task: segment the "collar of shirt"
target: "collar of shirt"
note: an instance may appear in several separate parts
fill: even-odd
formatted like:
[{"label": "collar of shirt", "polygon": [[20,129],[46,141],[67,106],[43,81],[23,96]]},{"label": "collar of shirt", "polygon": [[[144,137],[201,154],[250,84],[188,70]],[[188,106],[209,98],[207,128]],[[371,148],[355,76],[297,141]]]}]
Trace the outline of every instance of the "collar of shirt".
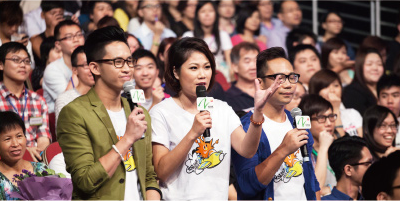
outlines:
[{"label": "collar of shirt", "polygon": [[[338,188],[334,187],[332,190],[331,196],[332,195],[338,200],[354,200],[351,197],[336,189]],[[359,192],[357,200],[359,200],[363,199],[360,193]]]},{"label": "collar of shirt", "polygon": [[238,81],[236,81],[232,83],[231,88],[230,90],[233,96],[247,96],[253,98],[250,95],[244,92],[236,86],[237,82]]},{"label": "collar of shirt", "polygon": [[25,92],[25,87],[23,87],[22,92],[20,97],[18,97],[14,94],[11,93],[7,88],[3,82],[0,82],[0,93],[2,97],[7,98],[9,96],[13,96],[17,98],[18,99],[24,96],[25,95],[24,90]]},{"label": "collar of shirt", "polygon": [[140,27],[140,28],[142,31],[143,36],[147,36],[153,34],[153,31],[147,26],[145,22],[142,22],[141,26]]}]

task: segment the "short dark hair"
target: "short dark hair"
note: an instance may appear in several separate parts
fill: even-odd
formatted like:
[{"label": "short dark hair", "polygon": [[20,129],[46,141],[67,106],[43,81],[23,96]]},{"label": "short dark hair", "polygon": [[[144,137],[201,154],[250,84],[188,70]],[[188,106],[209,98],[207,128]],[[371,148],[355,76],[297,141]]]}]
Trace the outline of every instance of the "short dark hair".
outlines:
[{"label": "short dark hair", "polygon": [[64,9],[64,3],[61,1],[54,1],[42,0],[40,6],[42,10],[42,12],[47,12],[51,10],[56,8],[60,8]]},{"label": "short dark hair", "polygon": [[106,27],[98,29],[92,32],[88,37],[85,43],[84,47],[86,56],[87,56],[87,62],[88,64],[93,61],[98,60],[103,58],[106,53],[105,50],[105,46],[113,42],[119,41],[125,43],[129,48],[129,46],[126,39],[124,31],[120,28],[112,26],[108,26],[110,27]]},{"label": "short dark hair", "polygon": [[98,29],[99,28],[102,28],[108,26],[113,26],[120,27],[120,26],[118,22],[114,17],[109,16],[105,16],[99,20],[97,24]]},{"label": "short dark hair", "polygon": [[339,181],[343,175],[344,167],[349,164],[353,164],[357,163],[362,157],[361,150],[362,152],[363,147],[367,147],[365,140],[357,136],[345,136],[338,139],[333,142],[330,146],[328,152],[329,164],[335,174],[336,180]]},{"label": "short dark hair", "polygon": [[311,45],[301,44],[292,48],[289,52],[289,60],[295,70],[294,62],[296,58],[297,54],[298,54],[306,50],[310,50],[313,51],[318,58],[321,63],[320,55],[315,47]]},{"label": "short dark hair", "polygon": [[6,132],[11,130],[16,129],[19,127],[23,130],[24,136],[25,134],[26,130],[24,121],[23,121],[19,115],[14,112],[10,111],[0,111],[0,134],[2,134]]},{"label": "short dark hair", "polygon": [[166,84],[169,88],[178,94],[181,90],[181,85],[179,80],[175,78],[174,73],[174,69],[179,75],[181,68],[182,64],[186,62],[193,52],[198,52],[203,54],[206,56],[210,63],[212,71],[212,75],[209,86],[207,90],[211,89],[215,81],[216,67],[214,56],[209,49],[207,44],[201,39],[193,37],[185,37],[173,43],[168,51],[168,56],[166,64],[165,74],[165,78]]},{"label": "short dark hair", "polygon": [[65,20],[60,22],[55,26],[54,33],[54,38],[55,36],[56,40],[59,40],[60,38],[60,29],[65,26],[74,26],[74,25],[80,28],[78,29],[82,29],[81,28],[78,24],[71,20]]},{"label": "short dark hair", "polygon": [[340,86],[342,87],[342,84],[340,78],[336,73],[331,70],[327,69],[321,69],[321,70],[317,72],[310,78],[309,85],[309,94],[314,94],[318,95],[321,90],[328,87],[331,84],[335,81],[337,80],[338,81]]},{"label": "short dark hair", "polygon": [[362,180],[362,195],[365,200],[376,200],[377,196],[380,192],[384,192],[389,195],[393,195],[393,190],[394,180],[399,176],[397,172],[400,168],[400,151],[396,151],[392,153],[387,157],[385,157],[371,165],[366,172]]},{"label": "short dark hair", "polygon": [[[259,12],[259,10],[254,6],[249,6],[242,9],[240,9],[237,15],[236,22],[236,29],[237,33],[242,34],[244,33],[245,25],[246,22],[248,18],[250,18],[254,12]],[[254,33],[255,36],[258,36],[260,33],[260,28],[258,28]]]},{"label": "short dark hair", "polygon": [[278,5],[278,12],[281,13],[283,12],[283,5],[285,2],[292,1],[297,2],[294,0],[284,0],[280,1],[280,3]]},{"label": "short dark hair", "polygon": [[136,61],[140,60],[139,59],[147,57],[148,58],[152,59],[155,64],[158,70],[159,68],[156,57],[155,57],[153,53],[147,50],[143,49],[137,49],[132,55],[132,59]]},{"label": "short dark hair", "polygon": [[111,6],[112,6],[111,1],[107,0],[101,0],[99,1],[90,1],[89,4],[89,10],[90,14],[93,14],[94,9],[96,4],[99,3],[106,3],[110,5]]},{"label": "short dark hair", "polygon": [[399,77],[396,75],[395,74],[387,75],[384,74],[379,80],[377,84],[377,91],[378,99],[380,96],[380,92],[385,89],[388,89],[392,87],[400,87],[400,77]]},{"label": "short dark hair", "polygon": [[306,37],[310,37],[314,40],[315,44],[317,41],[317,37],[313,32],[306,29],[300,28],[296,28],[289,32],[286,38],[286,47],[289,52],[290,52],[291,49],[294,48],[293,43],[296,42],[299,44],[302,44],[302,42]]},{"label": "short dark hair", "polygon": [[43,63],[45,67],[45,65],[49,57],[49,54],[52,49],[55,48],[55,41],[56,41],[55,37],[51,36],[44,39],[40,46],[40,52],[42,65]]},{"label": "short dark hair", "polygon": [[318,95],[314,94],[309,94],[304,96],[303,97],[298,106],[302,111],[302,115],[310,116],[310,117],[315,114],[318,114],[323,113],[330,109],[333,111],[333,107],[331,103],[322,97]]},{"label": "short dark hair", "polygon": [[[394,113],[389,109],[383,106],[375,105],[366,110],[363,116],[363,135],[365,140],[372,155],[375,159],[379,158],[376,152],[385,153],[386,149],[381,148],[374,139],[374,131],[377,126],[380,126],[385,119],[389,114],[393,116],[397,127],[399,123]],[[395,141],[393,141],[393,146],[395,143]]]},{"label": "short dark hair", "polygon": [[71,63],[72,67],[77,67],[78,63],[77,65],[78,62],[77,59],[78,61],[78,54],[85,53],[84,50],[84,46],[80,46],[76,48],[71,55]]},{"label": "short dark hair", "polygon": [[19,1],[4,1],[0,2],[0,23],[5,23],[10,26],[17,25],[21,25],[23,21],[23,12],[20,6],[19,5]]},{"label": "short dark hair", "polygon": [[11,53],[15,53],[20,51],[22,50],[26,52],[29,58],[30,58],[30,56],[29,52],[28,52],[26,47],[22,44],[17,42],[9,42],[7,43],[6,43],[1,46],[0,47],[0,63],[1,61],[4,65],[5,61],[6,55],[11,52]]},{"label": "short dark hair", "polygon": [[269,67],[267,62],[275,59],[282,58],[287,60],[286,54],[283,48],[281,47],[274,47],[264,50],[258,54],[257,59],[256,65],[257,67],[257,77],[260,77],[264,76],[267,71],[268,71]]},{"label": "short dark hair", "polygon": [[347,47],[344,41],[341,39],[337,37],[333,37],[335,38],[331,38],[325,42],[322,46],[321,51],[321,56],[322,68],[327,68],[329,69],[334,68],[330,65],[329,61],[329,57],[330,53],[334,50],[338,50],[343,47],[347,48]]},{"label": "short dark hair", "polygon": [[247,51],[257,51],[258,54],[260,52],[259,48],[256,44],[248,42],[242,42],[236,45],[232,48],[230,56],[231,56],[231,61],[233,64],[237,64],[239,62],[240,58],[240,53],[242,50]]}]

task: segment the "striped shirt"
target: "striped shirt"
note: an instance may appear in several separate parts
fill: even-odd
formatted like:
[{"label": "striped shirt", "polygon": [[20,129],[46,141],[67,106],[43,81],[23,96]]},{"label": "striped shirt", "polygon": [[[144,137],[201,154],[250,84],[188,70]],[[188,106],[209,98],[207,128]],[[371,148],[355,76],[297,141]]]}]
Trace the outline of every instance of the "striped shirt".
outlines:
[{"label": "striped shirt", "polygon": [[[51,135],[49,129],[49,125],[48,108],[44,98],[32,91],[23,89],[23,93],[18,97],[10,92],[6,87],[3,82],[0,82],[0,111],[13,111],[17,113],[24,120],[26,129],[27,147],[37,147],[37,139],[40,137],[48,137],[51,141]],[[29,121],[36,117],[42,118],[42,122],[41,125],[31,125]]]}]

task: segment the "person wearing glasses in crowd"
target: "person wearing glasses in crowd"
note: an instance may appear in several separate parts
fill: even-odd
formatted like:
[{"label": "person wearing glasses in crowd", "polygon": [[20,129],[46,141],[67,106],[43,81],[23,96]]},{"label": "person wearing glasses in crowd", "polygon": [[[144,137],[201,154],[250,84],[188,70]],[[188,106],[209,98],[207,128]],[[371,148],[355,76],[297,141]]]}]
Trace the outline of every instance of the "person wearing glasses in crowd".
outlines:
[{"label": "person wearing glasses in crowd", "polygon": [[60,94],[56,100],[55,105],[55,111],[56,123],[60,112],[63,107],[72,101],[76,98],[87,93],[91,88],[94,84],[94,79],[92,74],[87,63],[86,55],[84,51],[84,46],[80,46],[75,49],[71,56],[71,60],[72,70],[73,74],[76,75],[79,81],[75,88],[71,89]]},{"label": "person wearing glasses in crowd", "polygon": [[363,121],[363,129],[364,137],[372,155],[377,162],[381,158],[387,156],[391,153],[397,150],[400,150],[400,148],[394,146],[395,144],[395,137],[397,133],[398,125],[399,123],[394,113],[389,109],[382,106],[376,105],[367,109],[364,114]]},{"label": "person wearing glasses in crowd", "polygon": [[[268,89],[276,80],[280,83],[279,87],[266,103],[262,110],[265,122],[258,124],[262,126],[262,132],[260,141],[256,154],[250,159],[244,158],[233,151],[232,158],[237,176],[238,186],[238,199],[275,200],[289,199],[308,200],[314,200],[319,198],[319,185],[314,173],[314,170],[310,162],[302,164],[303,158],[299,149],[302,145],[306,145],[311,154],[313,142],[313,136],[306,130],[300,130],[292,126],[293,120],[289,112],[283,108],[292,100],[300,75],[295,73],[291,64],[287,59],[283,48],[279,47],[274,47],[263,51],[257,57],[257,78],[260,83],[261,89]],[[241,119],[245,132],[254,121],[250,116],[254,113],[251,111]]]},{"label": "person wearing glasses in crowd", "polygon": [[400,151],[395,151],[395,152],[375,163],[371,165],[365,174],[362,180],[362,194],[365,200],[400,200]]},{"label": "person wearing glasses in crowd", "polygon": [[176,34],[171,30],[165,27],[164,23],[161,21],[162,17],[162,13],[160,1],[156,0],[140,0],[138,6],[138,14],[142,21],[139,29],[135,30],[132,34],[136,36],[140,41],[144,48],[145,49],[151,51],[156,56],[158,49],[161,42],[164,38],[172,37],[176,37]]},{"label": "person wearing glasses in crowd", "polygon": [[304,115],[311,117],[311,128],[310,130],[314,140],[312,151],[312,155],[311,160],[315,169],[315,174],[319,182],[321,190],[321,196],[327,195],[331,192],[332,188],[336,183],[335,175],[332,169],[329,165],[328,160],[328,150],[334,139],[336,139],[340,137],[338,133],[335,130],[335,122],[337,118],[337,114],[334,113],[333,107],[330,102],[329,102],[322,97],[314,94],[309,94],[311,95],[304,96],[300,102],[299,107],[302,111]]},{"label": "person wearing glasses in crowd", "polygon": [[45,69],[43,77],[43,82],[42,84],[44,92],[43,96],[45,98],[49,108],[49,113],[53,113],[55,108],[55,100],[57,99],[58,95],[67,90],[74,88],[78,85],[78,80],[77,76],[72,73],[71,55],[74,50],[79,46],[84,45],[84,36],[81,29],[78,24],[70,20],[66,20],[61,22],[55,27],[54,34],[56,40],[55,44],[58,49],[61,49],[63,56],[59,59],[49,64]]},{"label": "person wearing glasses in crowd", "polygon": [[105,27],[96,30],[88,36],[84,47],[89,67],[94,76],[95,84],[86,94],[77,98],[62,109],[58,118],[57,129],[58,140],[64,154],[67,170],[70,174],[74,185],[73,192],[73,199],[124,200],[160,200],[161,194],[156,180],[156,176],[152,162],[151,132],[150,117],[147,111],[142,106],[134,107],[132,113],[128,102],[125,98],[121,98],[121,92],[124,83],[131,80],[135,62],[132,57],[123,29],[115,27]]},{"label": "person wearing glasses in crowd", "polygon": [[372,156],[366,144],[364,139],[356,136],[345,136],[333,142],[328,151],[329,163],[331,166],[337,180],[337,184],[332,190],[332,194],[322,197],[321,200],[361,200],[363,199],[360,193],[361,191],[362,180],[364,175],[369,167],[373,162]]},{"label": "person wearing glasses in crowd", "polygon": [[51,135],[49,131],[49,127],[48,108],[46,104],[45,99],[36,93],[27,89],[24,85],[24,82],[28,79],[32,64],[26,47],[22,44],[15,42],[10,42],[0,46],[0,75],[2,74],[0,85],[0,111],[12,111],[18,114],[24,122],[26,130],[26,143],[27,149],[35,162],[42,160],[40,154],[50,143],[51,139]]}]

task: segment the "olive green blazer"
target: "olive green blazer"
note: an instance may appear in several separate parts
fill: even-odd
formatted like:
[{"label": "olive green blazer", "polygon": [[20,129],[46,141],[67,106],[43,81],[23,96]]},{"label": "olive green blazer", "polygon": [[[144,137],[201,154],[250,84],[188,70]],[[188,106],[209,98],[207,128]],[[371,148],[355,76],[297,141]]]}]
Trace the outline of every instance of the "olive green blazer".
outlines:
[{"label": "olive green blazer", "polygon": [[[123,162],[121,161],[113,176],[109,178],[107,173],[98,160],[112,149],[112,145],[118,142],[117,136],[105,107],[97,95],[93,88],[86,94],[76,99],[64,107],[60,113],[57,124],[57,138],[65,157],[66,167],[67,171],[71,174],[73,185],[73,199],[91,199],[114,200],[123,200],[125,191],[125,167]],[[146,189],[159,189],[156,179],[156,175],[152,161],[151,128],[151,122],[150,117],[147,111],[143,109],[148,123],[145,138],[139,140],[133,144],[133,153],[141,190],[144,199],[146,199]],[[125,98],[120,98],[127,118],[131,112],[128,103]]]}]

